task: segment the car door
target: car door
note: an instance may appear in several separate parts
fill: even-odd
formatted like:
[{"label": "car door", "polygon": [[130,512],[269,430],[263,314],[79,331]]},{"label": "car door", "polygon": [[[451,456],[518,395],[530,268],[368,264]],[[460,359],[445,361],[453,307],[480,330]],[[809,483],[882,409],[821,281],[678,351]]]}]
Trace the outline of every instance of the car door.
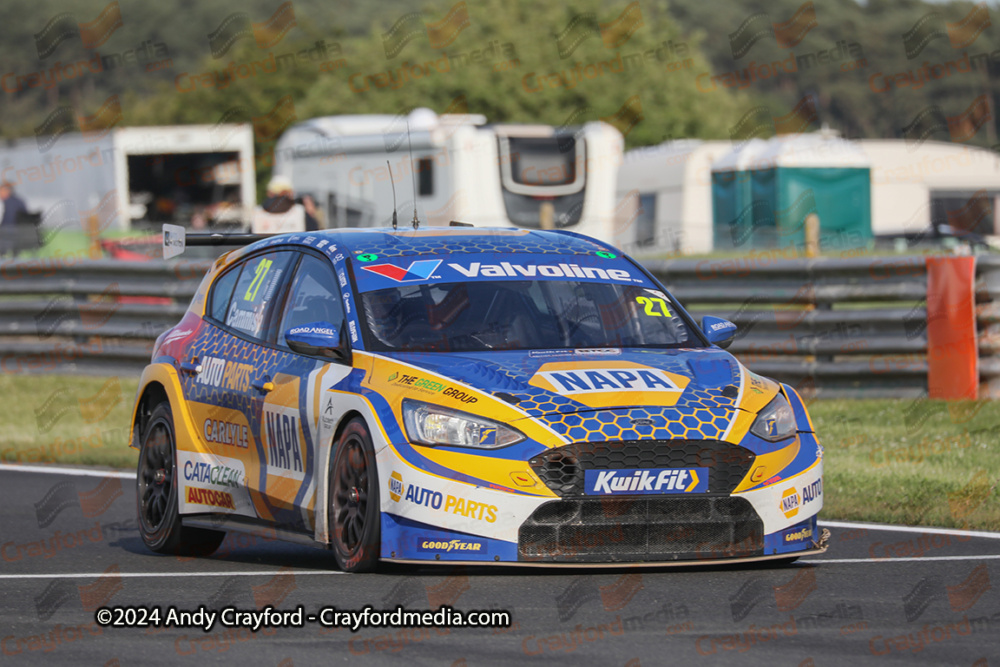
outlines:
[{"label": "car door", "polygon": [[278,522],[265,497],[265,467],[266,457],[261,438],[260,412],[280,353],[267,339],[272,320],[282,301],[284,284],[298,254],[288,250],[269,250],[247,258],[218,277],[209,293],[204,323],[188,348],[189,359],[181,360],[180,377],[186,401],[200,440],[194,451],[178,451],[178,464],[185,486],[180,495],[182,513],[225,512]]},{"label": "car door", "polygon": [[[262,440],[267,454],[265,491],[268,502],[273,508],[297,514],[294,520],[297,528],[314,529],[317,486],[326,481],[322,443],[329,446],[328,435],[319,435],[329,427],[333,411],[325,398],[325,389],[349,375],[351,368],[344,360],[296,354],[290,349],[284,335],[291,328],[317,322],[329,322],[345,332],[345,313],[336,276],[328,258],[303,251],[287,290],[280,316],[275,319],[275,343],[279,351],[272,379],[274,387],[264,399],[261,418]],[[341,339],[346,343],[346,332]]]}]

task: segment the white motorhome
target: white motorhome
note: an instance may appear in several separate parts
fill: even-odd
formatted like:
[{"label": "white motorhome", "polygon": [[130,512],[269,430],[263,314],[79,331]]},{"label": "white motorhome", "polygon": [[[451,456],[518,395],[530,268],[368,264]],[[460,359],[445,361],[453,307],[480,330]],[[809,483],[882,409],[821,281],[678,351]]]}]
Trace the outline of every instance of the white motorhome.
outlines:
[{"label": "white motorhome", "polygon": [[253,134],[251,125],[217,125],[114,128],[107,132],[75,133],[10,140],[0,147],[0,180],[11,183],[30,211],[42,214],[41,227],[52,229],[81,229],[87,219],[96,219],[99,232],[108,229],[129,229],[139,223],[157,228],[160,223],[190,224],[193,215],[202,214],[210,221],[240,224],[256,203]]},{"label": "white motorhome", "polygon": [[711,172],[713,162],[732,148],[732,142],[686,139],[666,142],[659,145],[635,149],[627,152],[617,178],[618,197],[624,202],[632,201],[633,213],[624,217],[632,222],[636,251],[683,253],[704,253],[712,251],[712,189]]},{"label": "white motorhome", "polygon": [[[571,230],[613,243],[624,244],[615,229],[615,181],[623,150],[623,137],[617,129],[603,122],[560,128],[541,125],[488,125],[482,115],[462,114],[437,115],[428,109],[418,109],[405,116],[373,115],[337,116],[314,119],[291,126],[276,144],[274,174],[290,177],[298,195],[310,195],[316,201],[328,228],[384,226],[390,224],[394,203],[394,186],[400,225],[408,224],[415,208],[422,224],[447,225],[453,220],[480,225],[513,226],[536,229],[550,224],[555,228]],[[551,223],[541,205],[551,203]]]}]

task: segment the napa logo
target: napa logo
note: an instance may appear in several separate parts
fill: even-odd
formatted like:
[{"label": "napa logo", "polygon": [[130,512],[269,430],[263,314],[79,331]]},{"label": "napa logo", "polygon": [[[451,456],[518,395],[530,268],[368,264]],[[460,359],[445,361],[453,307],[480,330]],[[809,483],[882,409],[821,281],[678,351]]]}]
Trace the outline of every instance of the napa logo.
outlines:
[{"label": "napa logo", "polygon": [[672,469],[585,470],[585,491],[586,495],[663,494],[703,493],[708,491],[708,468]]},{"label": "napa logo", "polygon": [[265,450],[267,457],[267,470],[268,474],[302,481],[305,477],[302,440],[298,417],[298,410],[284,406],[264,405],[262,429],[265,440]]},{"label": "napa logo", "polygon": [[390,477],[389,482],[389,494],[392,501],[399,502],[405,491],[405,485],[399,472],[393,472]]},{"label": "napa logo", "polygon": [[643,405],[669,406],[676,403],[691,379],[685,376],[631,362],[594,361],[590,362],[556,362],[543,364],[528,383],[533,386],[566,396],[592,407],[603,407],[625,403],[632,406]]},{"label": "napa logo", "polygon": [[786,518],[791,518],[797,515],[801,504],[800,495],[793,486],[784,492],[779,503],[779,508],[784,514]]},{"label": "napa logo", "polygon": [[443,260],[415,260],[406,268],[392,264],[383,264],[371,266],[362,266],[364,270],[392,280],[401,283],[426,281],[431,277]]}]

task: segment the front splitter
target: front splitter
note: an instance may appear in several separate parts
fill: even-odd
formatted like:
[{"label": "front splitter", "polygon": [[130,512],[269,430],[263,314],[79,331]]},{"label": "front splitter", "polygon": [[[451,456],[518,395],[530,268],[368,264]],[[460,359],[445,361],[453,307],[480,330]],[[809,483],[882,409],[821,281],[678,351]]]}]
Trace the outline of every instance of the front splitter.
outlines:
[{"label": "front splitter", "polygon": [[576,562],[572,563],[537,561],[461,561],[451,560],[445,561],[387,558],[381,558],[383,562],[413,565],[433,565],[437,564],[479,566],[534,567],[587,569],[598,568],[635,568],[692,567],[726,565],[785,560],[806,556],[824,554],[827,550],[827,546],[816,546],[809,550],[790,553],[745,557],[724,558],[707,560],[699,560],[640,562],[616,562],[612,563],[602,562]]}]

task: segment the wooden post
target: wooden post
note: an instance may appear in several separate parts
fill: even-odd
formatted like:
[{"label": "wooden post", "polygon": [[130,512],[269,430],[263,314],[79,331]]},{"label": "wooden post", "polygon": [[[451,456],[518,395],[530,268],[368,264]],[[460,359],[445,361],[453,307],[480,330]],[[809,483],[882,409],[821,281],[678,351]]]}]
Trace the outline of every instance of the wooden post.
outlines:
[{"label": "wooden post", "polygon": [[540,225],[540,229],[545,230],[550,230],[555,229],[554,216],[554,207],[553,203],[549,201],[546,201],[541,204],[539,211]]},{"label": "wooden post", "polygon": [[89,238],[89,255],[91,259],[100,259],[102,254],[99,242],[99,223],[96,215],[92,215],[87,218],[86,227],[86,233]]},{"label": "wooden post", "polygon": [[805,217],[805,253],[807,258],[816,258],[819,254],[819,242],[820,220],[817,214],[811,213]]}]

